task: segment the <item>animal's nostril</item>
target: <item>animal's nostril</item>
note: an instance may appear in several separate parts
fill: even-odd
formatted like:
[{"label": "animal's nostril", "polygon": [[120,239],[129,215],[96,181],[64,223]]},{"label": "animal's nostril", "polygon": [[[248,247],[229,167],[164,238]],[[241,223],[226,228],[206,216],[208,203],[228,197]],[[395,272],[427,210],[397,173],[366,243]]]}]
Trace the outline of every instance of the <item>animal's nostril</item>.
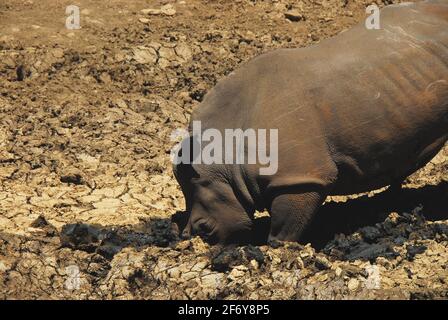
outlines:
[{"label": "animal's nostril", "polygon": [[185,240],[190,238],[191,236],[189,230],[186,228],[185,228],[182,233],[181,236],[181,238]]}]

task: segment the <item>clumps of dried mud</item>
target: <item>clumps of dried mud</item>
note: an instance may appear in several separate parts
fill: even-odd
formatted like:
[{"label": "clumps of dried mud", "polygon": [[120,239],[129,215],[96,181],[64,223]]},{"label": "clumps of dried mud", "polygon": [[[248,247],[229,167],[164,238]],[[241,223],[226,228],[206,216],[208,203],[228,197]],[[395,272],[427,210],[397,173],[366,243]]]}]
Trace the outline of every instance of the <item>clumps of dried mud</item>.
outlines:
[{"label": "clumps of dried mud", "polygon": [[42,217],[34,228],[32,237],[22,237],[5,234],[0,234],[0,268],[4,289],[2,298],[26,297],[32,298],[155,299],[352,299],[379,298],[398,299],[421,298],[448,298],[448,249],[448,223],[426,221],[418,208],[411,213],[392,213],[381,223],[364,227],[349,236],[339,234],[320,251],[316,251],[311,245],[302,245],[295,243],[273,243],[269,246],[249,246],[210,247],[199,238],[180,242],[168,221],[144,221],[141,233],[125,227],[107,228],[79,223],[65,226],[59,234]]},{"label": "clumps of dried mud", "polygon": [[65,30],[65,5],[51,0],[5,0],[0,3],[0,245],[0,298],[145,299],[215,298],[219,299],[412,298],[447,298],[448,152],[447,147],[424,168],[406,181],[404,190],[397,194],[373,194],[329,198],[311,231],[310,238],[318,234],[320,240],[307,245],[277,243],[224,248],[210,247],[198,238],[186,241],[179,241],[171,216],[184,209],[183,197],[172,175],[169,153],[174,143],[170,138],[172,131],[185,127],[191,112],[215,83],[252,57],[275,48],[306,46],[339,33],[364,18],[368,0],[268,1],[209,1],[189,0],[167,5],[167,1],[115,0],[104,2],[79,1],[82,29]]}]

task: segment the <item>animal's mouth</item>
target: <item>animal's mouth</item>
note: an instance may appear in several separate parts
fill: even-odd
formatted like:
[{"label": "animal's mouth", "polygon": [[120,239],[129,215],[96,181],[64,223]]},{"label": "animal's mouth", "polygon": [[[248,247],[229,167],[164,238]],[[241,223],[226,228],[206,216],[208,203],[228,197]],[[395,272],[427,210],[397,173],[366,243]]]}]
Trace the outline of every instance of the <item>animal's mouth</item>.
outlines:
[{"label": "animal's mouth", "polygon": [[[196,235],[201,237],[205,241],[210,244],[216,244],[220,242],[219,235],[219,229],[216,225],[210,226],[208,231],[205,227],[200,231],[195,232],[190,229],[190,213],[186,211],[178,211],[171,218],[174,230],[181,238],[188,239]],[[266,244],[268,237],[270,226],[270,217],[253,218],[252,221],[251,230],[247,230],[241,235],[234,237],[232,241],[241,244],[248,243],[256,245]],[[183,236],[185,229],[189,230]]]},{"label": "animal's mouth", "polygon": [[[212,242],[217,241],[217,232],[218,234],[217,222],[213,219],[200,218],[191,222],[191,230],[190,232],[192,236],[199,236],[207,242]],[[186,227],[188,228],[188,224]]]},{"label": "animal's mouth", "polygon": [[211,244],[214,244],[218,242],[218,229],[215,223],[210,222],[203,218],[197,220],[193,222],[190,221],[191,213],[184,211],[180,211],[172,215],[171,220],[174,230],[180,238],[184,239],[188,239],[194,236],[199,236],[205,241]]},{"label": "animal's mouth", "polygon": [[200,232],[194,235],[197,235],[201,237],[204,241],[212,245],[216,244],[219,242],[218,233],[214,230],[210,232]]},{"label": "animal's mouth", "polygon": [[186,211],[178,211],[171,216],[171,221],[174,231],[180,236],[181,236],[183,231],[184,231],[188,224],[190,216],[190,213]]}]

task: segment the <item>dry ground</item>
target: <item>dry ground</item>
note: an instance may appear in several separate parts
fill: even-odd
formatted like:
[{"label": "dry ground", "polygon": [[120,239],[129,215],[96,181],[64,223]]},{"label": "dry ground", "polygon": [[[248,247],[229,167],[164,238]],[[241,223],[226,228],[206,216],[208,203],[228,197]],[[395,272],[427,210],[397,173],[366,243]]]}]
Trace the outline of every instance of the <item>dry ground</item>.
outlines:
[{"label": "dry ground", "polygon": [[[444,149],[433,161],[407,181],[403,193],[391,196],[384,194],[329,199],[320,217],[340,216],[339,224],[319,224],[324,235],[322,242],[310,245],[284,244],[274,248],[263,245],[225,248],[210,247],[197,238],[179,242],[170,221],[171,216],[184,208],[183,198],[171,172],[169,152],[173,144],[169,137],[173,130],[185,126],[192,110],[216,81],[256,55],[275,48],[306,46],[337,34],[365,17],[364,8],[371,2],[366,0],[317,0],[313,1],[257,0],[218,1],[194,0],[177,1],[3,0],[0,4],[0,298],[65,298],[69,299],[136,298],[158,299],[177,298],[269,299],[360,298],[448,298],[448,185],[448,148]],[[65,8],[73,3],[81,9],[81,30],[65,29]],[[141,9],[158,8],[168,3],[175,9],[153,16]],[[296,21],[290,21],[284,14],[291,10]]]}]

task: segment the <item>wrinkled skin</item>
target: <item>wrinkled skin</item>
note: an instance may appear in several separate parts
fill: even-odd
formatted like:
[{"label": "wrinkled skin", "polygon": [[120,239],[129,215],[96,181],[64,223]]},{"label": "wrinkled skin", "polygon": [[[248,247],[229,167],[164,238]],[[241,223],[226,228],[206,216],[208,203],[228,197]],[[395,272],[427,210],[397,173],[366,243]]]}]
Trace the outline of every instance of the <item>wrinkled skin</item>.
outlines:
[{"label": "wrinkled skin", "polygon": [[198,233],[213,242],[226,243],[246,241],[251,235],[254,210],[268,209],[271,216],[270,240],[299,241],[327,195],[335,195],[359,193],[389,185],[398,185],[408,176],[423,166],[441,149],[448,138],[448,0],[385,7],[381,12],[381,30],[367,30],[362,23],[350,30],[312,47],[296,49],[281,49],[257,57],[226,78],[220,81],[193,113],[191,121],[200,120],[203,129],[214,128],[223,133],[226,128],[252,128],[279,129],[278,155],[279,159],[278,171],[273,175],[265,176],[259,174],[260,165],[228,165],[182,164],[173,167],[186,199],[189,219],[182,233],[185,238]]},{"label": "wrinkled skin", "polygon": [[[241,243],[250,241],[252,228],[252,217],[254,211],[244,206],[236,199],[234,190],[228,182],[227,177],[231,176],[230,174],[226,175],[226,166],[186,164],[182,164],[173,166],[175,176],[180,185],[186,201],[186,210],[189,215],[188,220],[184,228],[181,232],[182,238],[188,238],[193,235],[200,235],[211,243]],[[191,142],[191,154],[193,154],[193,147],[194,142]],[[208,170],[213,168],[213,172]],[[182,154],[182,148],[179,153]]]}]

